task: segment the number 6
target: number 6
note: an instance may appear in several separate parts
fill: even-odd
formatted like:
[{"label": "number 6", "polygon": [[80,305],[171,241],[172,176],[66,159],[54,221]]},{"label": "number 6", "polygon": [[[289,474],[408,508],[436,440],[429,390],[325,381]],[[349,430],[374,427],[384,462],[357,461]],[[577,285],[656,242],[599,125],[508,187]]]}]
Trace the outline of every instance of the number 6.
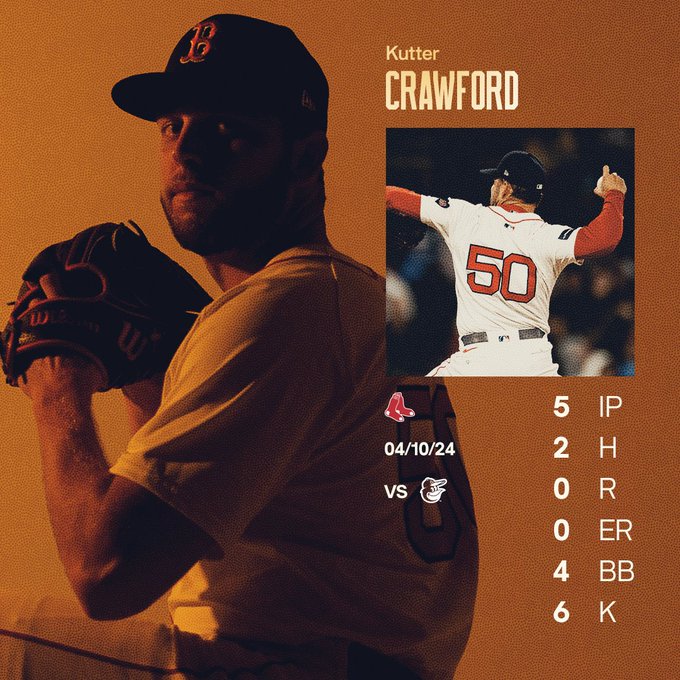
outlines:
[{"label": "number 6", "polygon": [[560,601],[553,613],[553,617],[556,622],[560,623],[564,623],[569,620],[570,612],[565,608],[566,601]]}]

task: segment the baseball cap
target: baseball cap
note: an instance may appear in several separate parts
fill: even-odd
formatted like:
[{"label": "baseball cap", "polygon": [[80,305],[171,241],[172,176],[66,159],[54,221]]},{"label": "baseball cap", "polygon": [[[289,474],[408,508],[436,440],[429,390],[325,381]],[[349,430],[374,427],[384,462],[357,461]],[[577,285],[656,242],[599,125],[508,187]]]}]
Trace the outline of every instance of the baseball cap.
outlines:
[{"label": "baseball cap", "polygon": [[255,18],[231,14],[217,14],[201,21],[188,30],[176,45],[163,72],[144,73],[125,78],[114,85],[111,95],[117,106],[130,114],[153,122],[162,115],[186,106],[200,106],[226,108],[249,113],[272,113],[310,129],[327,128],[328,84],[322,69],[290,28]]},{"label": "baseball cap", "polygon": [[516,185],[532,191],[542,192],[546,175],[545,170],[539,160],[533,154],[523,151],[511,151],[502,158],[497,168],[481,169],[481,173],[496,178],[500,178]]}]

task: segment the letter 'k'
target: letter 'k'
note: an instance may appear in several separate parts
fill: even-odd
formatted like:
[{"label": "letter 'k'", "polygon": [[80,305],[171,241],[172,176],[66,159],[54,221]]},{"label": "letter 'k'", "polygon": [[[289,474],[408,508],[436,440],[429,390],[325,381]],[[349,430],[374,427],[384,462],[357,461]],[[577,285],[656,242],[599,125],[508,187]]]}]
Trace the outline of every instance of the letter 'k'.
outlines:
[{"label": "letter 'k'", "polygon": [[413,410],[405,406],[404,399],[401,392],[395,392],[391,397],[386,410],[384,412],[385,416],[394,420],[397,422],[404,422],[405,417],[412,417],[416,414]]}]

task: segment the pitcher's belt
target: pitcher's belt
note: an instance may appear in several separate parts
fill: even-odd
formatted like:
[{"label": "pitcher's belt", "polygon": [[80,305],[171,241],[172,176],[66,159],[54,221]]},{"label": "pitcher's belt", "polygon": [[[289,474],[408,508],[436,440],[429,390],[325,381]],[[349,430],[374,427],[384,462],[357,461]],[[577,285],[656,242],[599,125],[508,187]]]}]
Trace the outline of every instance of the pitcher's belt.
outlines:
[{"label": "pitcher's belt", "polygon": [[[545,336],[545,332],[538,328],[529,328],[527,329],[520,329],[515,331],[507,332],[499,330],[498,333],[494,333],[494,339],[497,334],[499,342],[503,339],[510,339],[510,333],[519,340],[534,339],[538,339]],[[489,342],[489,337],[487,332],[477,332],[463,335],[460,339],[463,345],[467,345],[479,343]]]}]

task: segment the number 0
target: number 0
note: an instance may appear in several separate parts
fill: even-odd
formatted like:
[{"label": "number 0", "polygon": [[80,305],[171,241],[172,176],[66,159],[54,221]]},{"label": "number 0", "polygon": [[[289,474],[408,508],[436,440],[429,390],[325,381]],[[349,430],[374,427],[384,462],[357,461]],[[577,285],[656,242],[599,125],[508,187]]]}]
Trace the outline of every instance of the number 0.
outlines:
[{"label": "number 0", "polygon": [[554,524],[554,536],[556,540],[561,541],[566,541],[569,536],[569,522],[565,519],[557,519]]},{"label": "number 0", "polygon": [[554,486],[554,494],[557,499],[562,500],[566,499],[569,495],[570,487],[568,479],[563,477],[558,477],[560,478],[555,479]]}]

